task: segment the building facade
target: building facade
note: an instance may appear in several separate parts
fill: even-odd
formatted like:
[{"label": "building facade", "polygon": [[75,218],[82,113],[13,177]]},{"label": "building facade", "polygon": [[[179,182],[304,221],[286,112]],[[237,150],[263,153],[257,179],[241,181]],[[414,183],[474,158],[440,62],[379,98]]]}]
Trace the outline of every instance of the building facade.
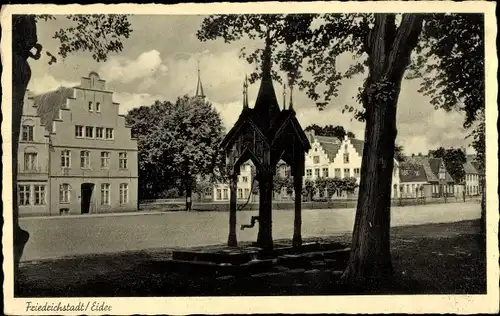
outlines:
[{"label": "building facade", "polygon": [[[320,177],[329,178],[347,178],[351,177],[355,178],[358,186],[360,182],[361,172],[361,164],[363,152],[364,141],[352,138],[346,136],[342,141],[335,137],[320,136],[316,135],[313,130],[308,133],[311,145],[311,149],[306,156],[305,163],[305,180],[309,180],[314,181]],[[399,191],[399,163],[394,159],[394,167],[392,175],[392,184],[391,197],[394,198],[398,197]],[[356,199],[360,189],[356,188],[354,193],[343,192],[339,192],[331,198],[335,199]]]},{"label": "building facade", "polygon": [[[80,86],[70,88],[60,88],[55,91],[36,96],[32,98],[39,119],[47,134],[46,150],[40,153],[40,167],[46,161],[47,168],[46,209],[42,212],[47,215],[70,214],[81,214],[132,211],[137,209],[138,180],[137,141],[131,137],[131,132],[125,123],[125,117],[119,114],[119,104],[112,101],[113,93],[105,89],[105,81],[99,78],[97,73],[91,72],[88,77],[82,77]],[[34,208],[28,208],[24,210],[20,208],[20,214],[34,212]]]},{"label": "building facade", "polygon": [[[241,165],[240,169],[240,173],[237,180],[237,198],[238,202],[254,202],[256,198],[255,195],[252,196],[253,168],[253,165],[249,162]],[[213,186],[213,201],[217,202],[220,201],[229,201],[230,197],[229,195],[230,193],[229,183],[218,183]]]},{"label": "building facade", "polygon": [[37,107],[34,102],[33,94],[28,90],[25,95],[18,151],[18,198],[19,212],[21,215],[29,213],[34,214],[49,214],[49,165],[48,157],[49,145],[49,133],[46,129],[37,113]]},{"label": "building facade", "polygon": [[452,197],[457,195],[455,182],[446,169],[443,159],[437,158],[432,158],[421,155],[413,155],[405,158],[405,162],[400,164],[400,189],[402,198],[415,198],[419,197],[426,198],[437,198],[447,196]]},{"label": "building facade", "polygon": [[464,173],[465,171],[464,188],[465,194],[468,196],[477,196],[481,194],[480,185],[480,176],[479,172],[474,165],[474,157],[468,155],[466,163],[464,163]]}]

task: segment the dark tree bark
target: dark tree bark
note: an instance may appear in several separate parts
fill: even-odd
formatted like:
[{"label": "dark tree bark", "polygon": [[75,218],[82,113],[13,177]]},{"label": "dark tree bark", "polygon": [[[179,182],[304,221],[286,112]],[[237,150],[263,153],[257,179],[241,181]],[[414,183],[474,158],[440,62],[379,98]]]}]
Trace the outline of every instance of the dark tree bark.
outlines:
[{"label": "dark tree bark", "polygon": [[396,108],[403,75],[410,61],[410,55],[417,42],[422,26],[422,16],[417,14],[404,14],[400,26],[396,27],[394,14],[376,14],[374,27],[371,31],[365,43],[368,54],[369,74],[365,84],[363,100],[366,121],[364,150],[362,160],[361,173],[365,176],[361,177],[349,265],[342,276],[343,282],[354,289],[366,290],[380,288],[386,282],[390,282],[393,272],[390,249],[390,213],[392,178],[394,159],[395,141],[397,133],[396,124]]},{"label": "dark tree bark", "polygon": [[481,199],[481,210],[480,225],[481,241],[484,245],[486,242],[486,190],[485,179],[485,175],[480,177],[480,184],[482,192]]},{"label": "dark tree bark", "polygon": [[[18,146],[20,131],[21,119],[23,112],[24,99],[28,83],[31,77],[31,70],[27,60],[28,58],[39,59],[42,47],[37,41],[37,35],[36,22],[33,16],[21,15],[13,16],[12,23],[12,43],[12,81],[12,169],[13,203],[13,237],[14,259],[14,283],[18,279],[19,265],[25,246],[28,241],[30,236],[28,232],[20,228],[19,223],[19,215],[17,189],[18,165]],[[29,51],[35,47],[36,53],[34,54]]]}]

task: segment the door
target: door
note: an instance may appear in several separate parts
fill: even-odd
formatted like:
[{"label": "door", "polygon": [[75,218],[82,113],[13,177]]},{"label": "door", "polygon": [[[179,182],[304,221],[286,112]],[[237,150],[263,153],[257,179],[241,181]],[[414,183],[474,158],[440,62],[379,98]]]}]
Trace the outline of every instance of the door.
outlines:
[{"label": "door", "polygon": [[81,184],[81,214],[88,214],[90,210],[90,205],[93,191],[94,187],[94,184],[90,183],[85,183]]}]

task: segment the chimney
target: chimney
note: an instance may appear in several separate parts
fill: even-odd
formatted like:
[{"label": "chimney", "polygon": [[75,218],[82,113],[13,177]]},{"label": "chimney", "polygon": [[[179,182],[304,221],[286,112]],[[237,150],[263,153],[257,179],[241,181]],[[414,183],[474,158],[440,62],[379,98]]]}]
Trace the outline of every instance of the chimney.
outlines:
[{"label": "chimney", "polygon": [[416,154],[412,153],[412,157],[415,157],[415,155]]},{"label": "chimney", "polygon": [[418,156],[421,157],[422,155],[421,151],[419,154],[418,152]]}]

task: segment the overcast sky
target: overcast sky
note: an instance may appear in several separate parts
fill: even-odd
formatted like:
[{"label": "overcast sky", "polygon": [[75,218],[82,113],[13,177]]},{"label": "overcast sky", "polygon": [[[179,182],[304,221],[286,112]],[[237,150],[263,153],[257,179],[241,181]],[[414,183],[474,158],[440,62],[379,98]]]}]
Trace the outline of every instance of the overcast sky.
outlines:
[{"label": "overcast sky", "polygon": [[[112,54],[106,62],[96,63],[88,53],[71,54],[66,60],[59,59],[56,64],[48,65],[48,59],[44,52],[41,59],[37,61],[30,60],[32,74],[29,89],[36,93],[42,93],[56,89],[60,86],[69,86],[79,84],[81,76],[86,76],[92,71],[98,72],[101,78],[107,81],[107,89],[114,91],[114,101],[120,103],[120,112],[125,114],[132,108],[151,104],[156,100],[167,100],[174,101],[178,96],[195,93],[198,59],[205,92],[208,98],[220,113],[228,130],[236,120],[242,108],[242,84],[245,74],[251,72],[252,67],[237,57],[242,46],[261,46],[259,42],[244,41],[228,44],[221,41],[200,42],[196,37],[196,32],[204,16],[130,16],[133,31],[129,39],[124,41],[124,50],[119,54]],[[440,146],[449,147],[463,147],[470,142],[463,138],[469,133],[461,127],[465,117],[459,113],[447,113],[441,110],[435,110],[427,98],[417,92],[419,85],[418,81],[405,80],[402,85],[398,108],[397,122],[398,132],[397,143],[403,145],[406,154],[425,152]],[[318,111],[313,103],[301,91],[294,91],[294,104],[298,118],[303,128],[310,124],[324,125],[329,124],[340,125],[355,133],[357,138],[364,139],[364,124],[351,120],[352,115],[340,113],[345,104],[357,106],[354,98],[364,76],[359,76],[343,82],[339,95],[324,111]],[[38,22],[38,37],[45,50],[55,54],[59,43],[52,38],[55,31],[68,25],[68,21],[63,17],[59,17],[54,21]],[[255,83],[249,87],[249,98],[251,102],[255,99],[258,87]],[[279,100],[282,100],[282,88],[276,83],[275,88]],[[348,55],[337,62],[347,66],[351,59]]]}]

